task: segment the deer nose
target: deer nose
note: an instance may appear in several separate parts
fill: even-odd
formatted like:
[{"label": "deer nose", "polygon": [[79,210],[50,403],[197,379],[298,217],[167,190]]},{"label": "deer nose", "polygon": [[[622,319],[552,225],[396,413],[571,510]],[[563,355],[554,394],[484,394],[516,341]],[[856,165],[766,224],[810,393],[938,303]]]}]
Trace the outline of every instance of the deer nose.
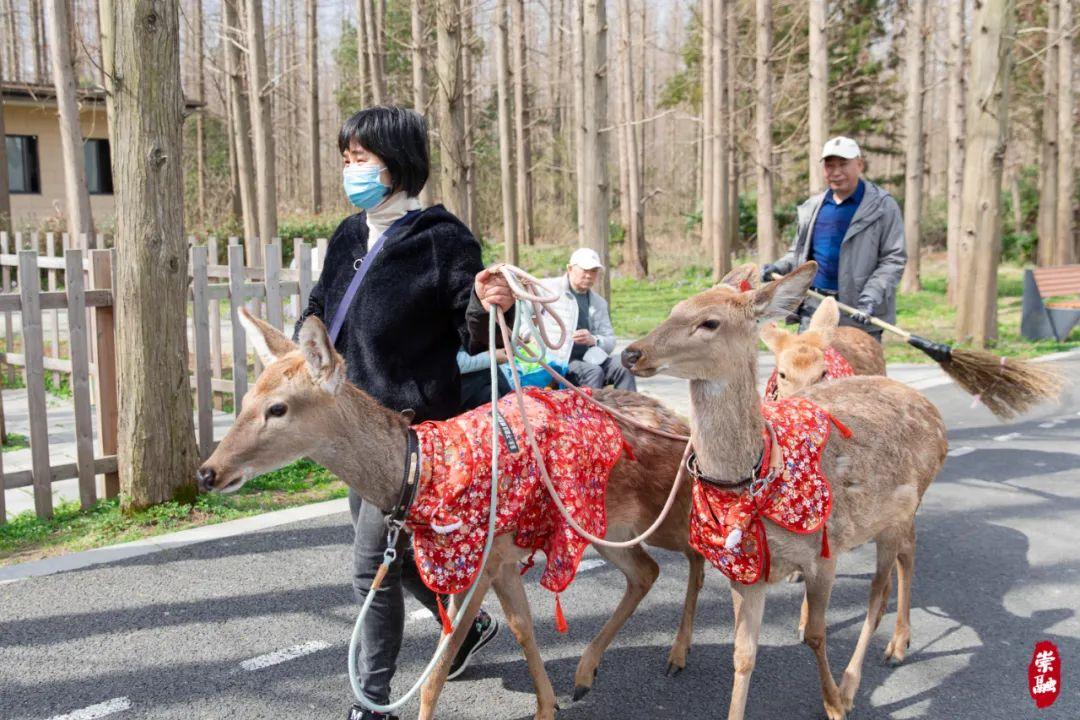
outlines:
[{"label": "deer nose", "polygon": [[632,369],[636,362],[641,359],[643,353],[639,350],[627,348],[622,352],[622,365],[628,369]]},{"label": "deer nose", "polygon": [[199,489],[204,492],[211,490],[217,473],[211,468],[203,467],[198,470],[197,475],[197,481]]}]

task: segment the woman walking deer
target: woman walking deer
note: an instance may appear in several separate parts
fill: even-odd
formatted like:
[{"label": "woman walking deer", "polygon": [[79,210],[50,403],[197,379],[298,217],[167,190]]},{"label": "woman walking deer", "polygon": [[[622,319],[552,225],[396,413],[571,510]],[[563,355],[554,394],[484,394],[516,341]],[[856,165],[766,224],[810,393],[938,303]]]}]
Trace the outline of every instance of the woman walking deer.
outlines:
[{"label": "woman walking deer", "polygon": [[[805,576],[809,615],[805,638],[817,661],[825,709],[830,720],[840,720],[853,706],[869,641],[886,608],[894,563],[899,567],[897,624],[885,654],[893,662],[903,661],[910,639],[910,596],[915,550],[915,513],[926,490],[942,466],[947,448],[946,429],[938,411],[922,394],[885,377],[848,377],[808,388],[797,399],[762,404],[756,392],[758,330],[761,323],[787,314],[800,302],[817,270],[811,261],[781,279],[744,293],[724,283],[676,305],[666,321],[624,351],[623,363],[643,378],[661,373],[690,380],[692,437],[699,473],[694,489],[695,507],[690,529],[696,545],[731,578],[735,617],[734,683],[728,719],[743,719],[756,654],[767,583],[800,569]],[[827,659],[825,615],[835,576],[836,556],[871,539],[877,544],[877,569],[872,581],[868,611],[859,640],[838,687]],[[799,496],[791,486],[797,474],[828,478]],[[727,515],[711,503],[717,495],[734,499]],[[782,505],[793,497],[803,502],[800,507]],[[831,432],[832,423],[844,433]]]}]

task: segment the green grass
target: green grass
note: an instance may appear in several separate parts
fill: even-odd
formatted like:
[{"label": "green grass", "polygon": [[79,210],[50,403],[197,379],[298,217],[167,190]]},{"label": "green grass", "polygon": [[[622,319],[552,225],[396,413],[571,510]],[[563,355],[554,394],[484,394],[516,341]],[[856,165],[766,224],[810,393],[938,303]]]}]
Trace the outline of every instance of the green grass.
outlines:
[{"label": "green grass", "polygon": [[192,504],[170,502],[132,513],[122,512],[117,498],[100,501],[84,512],[77,502],[64,502],[55,507],[53,519],[41,520],[31,510],[21,513],[0,527],[0,565],[4,565],[131,541],[191,527],[212,524],[269,511],[343,497],[347,494],[347,487],[332,474],[313,462],[302,460],[280,470],[249,481],[241,490],[233,494],[200,494]]},{"label": "green grass", "polygon": [[6,453],[19,450],[24,449],[29,447],[29,438],[23,435],[9,432],[7,435],[7,439],[2,448],[2,452]]}]

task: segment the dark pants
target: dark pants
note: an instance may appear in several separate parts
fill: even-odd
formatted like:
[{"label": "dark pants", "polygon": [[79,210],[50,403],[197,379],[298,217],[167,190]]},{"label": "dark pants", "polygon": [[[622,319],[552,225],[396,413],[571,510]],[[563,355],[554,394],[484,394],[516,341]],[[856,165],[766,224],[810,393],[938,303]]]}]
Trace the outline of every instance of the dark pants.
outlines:
[{"label": "dark pants", "polygon": [[[489,402],[491,398],[490,379],[490,368],[461,375],[461,393],[462,411],[472,409]],[[504,374],[499,370],[497,374],[499,397],[503,396],[512,389]]]},{"label": "dark pants", "polygon": [[598,389],[610,384],[619,389],[636,391],[636,382],[634,376],[615,358],[609,356],[603,363],[598,365],[580,360],[570,360],[567,378],[578,386]]},{"label": "dark pants", "polygon": [[[409,535],[403,531],[398,538],[397,555],[373,601],[361,635],[358,663],[360,684],[366,697],[379,704],[386,704],[390,698],[390,687],[402,641],[405,620],[403,588],[407,590],[431,612],[434,623],[439,621],[435,594],[425,586],[417,571]],[[363,604],[386,551],[387,530],[382,510],[364,501],[350,488],[348,498],[355,531],[353,547],[354,559],[353,587],[357,601]]]}]

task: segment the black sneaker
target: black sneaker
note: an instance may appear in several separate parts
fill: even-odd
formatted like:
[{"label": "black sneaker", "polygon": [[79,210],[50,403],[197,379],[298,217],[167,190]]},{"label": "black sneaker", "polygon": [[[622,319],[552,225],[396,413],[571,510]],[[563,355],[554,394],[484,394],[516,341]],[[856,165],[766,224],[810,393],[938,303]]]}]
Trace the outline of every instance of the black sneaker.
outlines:
[{"label": "black sneaker", "polygon": [[468,633],[451,666],[448,676],[448,680],[453,680],[462,674],[469,664],[473,656],[494,638],[500,630],[500,622],[481,609],[469,630]]},{"label": "black sneaker", "polygon": [[346,720],[399,720],[398,716],[394,715],[387,715],[368,710],[358,704],[354,704],[351,708]]}]

